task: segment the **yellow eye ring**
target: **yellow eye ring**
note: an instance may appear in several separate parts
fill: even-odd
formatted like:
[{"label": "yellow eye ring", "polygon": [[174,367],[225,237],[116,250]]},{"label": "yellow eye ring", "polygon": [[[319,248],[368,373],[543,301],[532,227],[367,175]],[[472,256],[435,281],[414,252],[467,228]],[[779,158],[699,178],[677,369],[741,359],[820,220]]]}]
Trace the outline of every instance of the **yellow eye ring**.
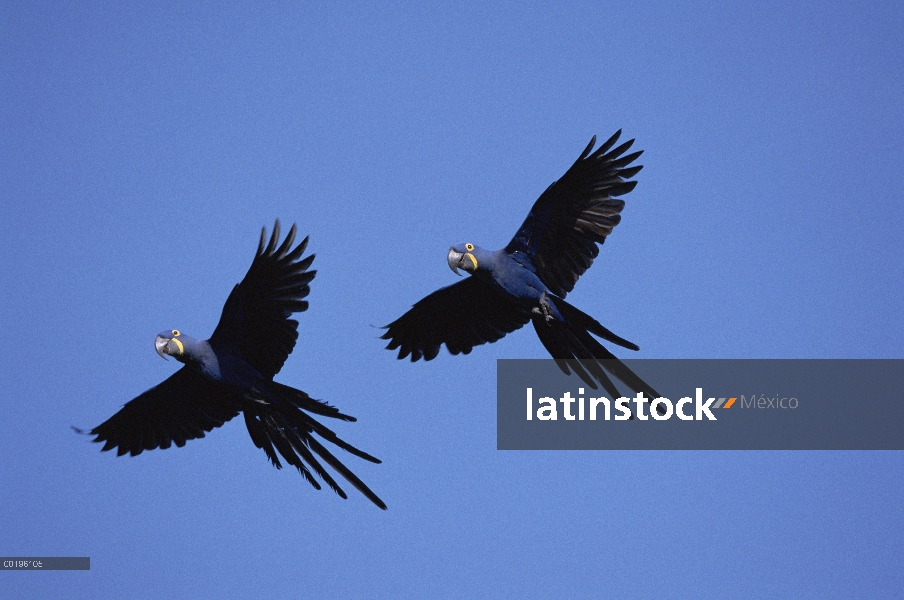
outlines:
[{"label": "yellow eye ring", "polygon": [[474,245],[469,243],[465,245],[467,251],[473,251],[474,249]]},{"label": "yellow eye ring", "polygon": [[180,330],[172,330],[172,335],[175,337],[177,337],[181,335],[182,334],[178,331]]}]

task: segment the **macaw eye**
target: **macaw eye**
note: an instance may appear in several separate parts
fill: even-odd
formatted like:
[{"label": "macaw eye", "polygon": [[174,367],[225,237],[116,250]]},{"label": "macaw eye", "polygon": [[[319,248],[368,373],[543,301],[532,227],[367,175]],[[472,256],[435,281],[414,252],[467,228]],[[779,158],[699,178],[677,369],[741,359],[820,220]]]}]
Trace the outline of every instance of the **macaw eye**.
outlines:
[{"label": "macaw eye", "polygon": [[473,251],[474,249],[474,245],[469,243],[465,245],[467,251]]},{"label": "macaw eye", "polygon": [[172,335],[175,337],[177,337],[181,335],[179,331],[180,330],[172,330]]}]

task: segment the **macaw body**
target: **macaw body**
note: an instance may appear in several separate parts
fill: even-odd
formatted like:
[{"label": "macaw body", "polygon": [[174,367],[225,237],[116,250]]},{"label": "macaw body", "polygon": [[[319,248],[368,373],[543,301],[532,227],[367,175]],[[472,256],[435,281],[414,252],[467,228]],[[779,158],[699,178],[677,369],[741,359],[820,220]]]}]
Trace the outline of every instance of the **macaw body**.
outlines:
[{"label": "macaw body", "polygon": [[361,458],[378,464],[380,460],[348,444],[310,415],[314,414],[349,421],[356,420],[328,404],[309,397],[305,392],[273,381],[296,344],[298,322],[288,317],[308,309],[309,284],[317,272],[308,270],[315,256],[300,259],[307,245],[307,238],[292,250],[296,229],[294,224],[283,243],[277,247],[280,234],[278,220],[268,245],[264,229],[255,259],[244,279],[230,293],[212,338],[201,341],[174,329],[159,333],[155,341],[156,352],[165,359],[170,356],[185,365],[170,377],[126,404],[117,414],[89,432],[97,442],[105,442],[102,451],[118,448],[117,455],[139,455],[145,450],[184,446],[187,440],[205,437],[205,433],[223,424],[242,412],[253,444],[264,450],[273,465],[281,469],[280,455],[317,489],[321,488],[315,473],[343,498],[348,497],[320,462],[324,461],[380,508],[387,508],[384,502],[321,444],[313,434]]},{"label": "macaw body", "polygon": [[446,260],[456,275],[461,269],[471,276],[431,294],[415,304],[407,313],[386,327],[387,350],[399,349],[398,358],[433,360],[444,343],[451,354],[469,353],[474,346],[495,341],[530,321],[545,348],[567,375],[572,368],[593,389],[600,383],[614,398],[620,395],[607,372],[652,400],[660,396],[592,336],[638,351],[638,346],[612,333],[593,318],[566,302],[565,297],[600,252],[598,248],[619,222],[625,202],[615,197],[632,191],[637,181],[627,181],[643,167],[628,167],[642,152],[624,155],[633,139],[610,151],[620,136],[620,130],[594,152],[595,137],[565,175],[553,184],[538,198],[518,232],[504,249],[489,251],[470,243],[451,246]]},{"label": "macaw body", "polygon": [[[466,243],[451,247],[447,260],[455,273],[459,267],[472,275],[485,278],[502,291],[518,299],[538,302],[543,295],[553,294],[540,279],[528,257],[523,254],[514,255],[504,252],[504,250],[488,251],[476,246],[469,252]],[[467,257],[468,253],[474,257],[473,261]]]},{"label": "macaw body", "polygon": [[[230,390],[241,394],[259,385],[265,378],[244,360],[232,354],[222,347],[212,343],[208,340],[198,340],[184,334],[174,336],[172,331],[165,331],[158,335],[155,344],[159,354],[164,358],[168,355],[195,370],[203,377],[213,384],[219,384]],[[178,340],[182,346],[174,344],[172,340]]]}]

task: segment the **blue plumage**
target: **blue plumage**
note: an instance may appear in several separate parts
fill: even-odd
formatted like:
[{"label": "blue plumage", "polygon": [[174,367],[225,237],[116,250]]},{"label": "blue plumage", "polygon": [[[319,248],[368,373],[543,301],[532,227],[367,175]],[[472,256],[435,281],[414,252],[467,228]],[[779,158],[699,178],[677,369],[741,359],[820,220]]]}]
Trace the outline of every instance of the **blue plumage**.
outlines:
[{"label": "blue plumage", "polygon": [[255,259],[242,282],[234,287],[224,306],[220,320],[210,340],[199,340],[173,329],[159,333],[154,346],[162,358],[171,356],[185,365],[162,383],[133,399],[107,421],[90,431],[96,442],[106,442],[102,450],[118,449],[118,454],[138,455],[145,450],[184,445],[187,440],[199,438],[242,412],[253,443],[263,450],[276,468],[281,468],[280,456],[296,468],[315,488],[320,489],[315,473],[344,499],[346,495],[320,461],[334,469],[380,508],[387,507],[371,490],[320,443],[315,435],[361,458],[377,463],[381,461],[345,442],[310,414],[350,421],[356,420],[328,404],[311,398],[304,392],[273,381],[296,344],[298,322],[289,318],[293,313],[306,311],[310,282],[317,272],[308,270],[315,256],[301,258],[307,245],[307,237],[292,250],[296,229],[294,224],[283,243],[277,247],[280,235],[278,220],[268,244],[264,229]]},{"label": "blue plumage", "polygon": [[643,167],[630,165],[642,152],[627,153],[633,139],[611,150],[620,136],[620,130],[593,152],[595,137],[568,171],[539,197],[516,234],[505,248],[490,252],[470,243],[452,245],[446,258],[454,273],[463,270],[471,275],[465,280],[434,292],[414,305],[407,313],[386,327],[387,349],[399,349],[399,358],[432,360],[444,343],[452,354],[469,353],[475,345],[493,342],[531,321],[540,341],[567,374],[571,368],[594,389],[598,381],[614,398],[620,395],[606,373],[612,374],[636,391],[655,399],[659,395],[607,350],[593,336],[636,351],[639,347],[607,330],[600,323],[564,300],[579,278],[591,266],[607,236],[620,221],[624,201],[615,197],[631,192],[637,181],[627,181]]}]

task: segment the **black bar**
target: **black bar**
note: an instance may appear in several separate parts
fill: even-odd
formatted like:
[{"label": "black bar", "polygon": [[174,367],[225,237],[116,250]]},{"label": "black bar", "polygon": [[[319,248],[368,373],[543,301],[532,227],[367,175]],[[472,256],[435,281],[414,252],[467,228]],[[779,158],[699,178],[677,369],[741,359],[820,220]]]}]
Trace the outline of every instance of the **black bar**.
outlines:
[{"label": "black bar", "polygon": [[0,570],[90,570],[90,557],[0,557]]}]

